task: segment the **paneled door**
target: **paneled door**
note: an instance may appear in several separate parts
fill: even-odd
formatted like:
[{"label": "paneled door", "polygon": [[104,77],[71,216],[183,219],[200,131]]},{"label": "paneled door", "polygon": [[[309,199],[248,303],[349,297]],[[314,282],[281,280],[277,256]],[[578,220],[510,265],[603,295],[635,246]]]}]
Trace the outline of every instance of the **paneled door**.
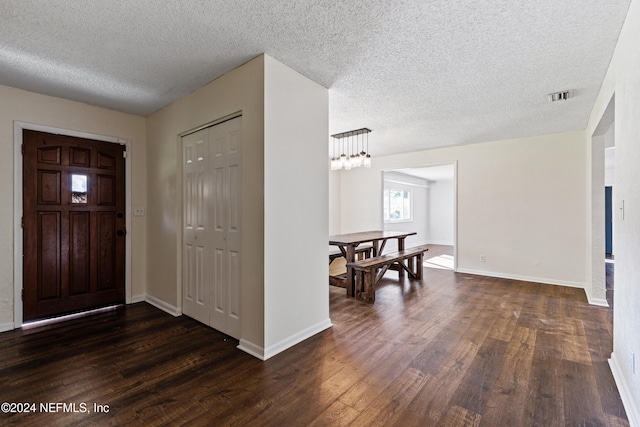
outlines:
[{"label": "paneled door", "polygon": [[235,338],[240,338],[241,308],[241,198],[242,194],[241,171],[241,116],[183,137],[183,207],[184,227],[183,266],[183,313]]},{"label": "paneled door", "polygon": [[24,290],[24,321],[125,302],[125,189],[124,146],[110,143],[28,130],[23,131],[23,182]]},{"label": "paneled door", "polygon": [[212,165],[211,169],[212,195],[209,207],[211,213],[213,240],[212,265],[213,285],[211,297],[213,306],[211,326],[236,338],[240,337],[241,273],[241,198],[241,118],[237,118],[209,128],[209,140]]},{"label": "paneled door", "polygon": [[184,223],[183,240],[183,313],[205,324],[210,325],[210,297],[207,252],[211,246],[208,222],[207,196],[209,192],[208,175],[208,141],[207,128],[182,138],[183,150],[183,219]]}]

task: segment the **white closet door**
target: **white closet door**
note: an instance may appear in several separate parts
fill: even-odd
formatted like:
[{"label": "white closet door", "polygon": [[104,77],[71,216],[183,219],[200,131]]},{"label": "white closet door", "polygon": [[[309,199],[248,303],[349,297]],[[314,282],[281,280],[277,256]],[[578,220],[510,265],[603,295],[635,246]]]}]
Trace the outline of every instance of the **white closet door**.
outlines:
[{"label": "white closet door", "polygon": [[212,279],[211,298],[212,305],[211,326],[236,338],[240,337],[241,303],[241,188],[241,118],[239,117],[208,129],[209,148],[211,155],[211,219],[213,238],[213,246],[211,254]]},{"label": "white closet door", "polygon": [[182,138],[183,154],[183,265],[182,271],[183,293],[183,313],[199,321],[209,325],[210,321],[210,285],[207,256],[210,244],[210,239],[207,222],[207,205],[206,200],[208,192],[207,166],[208,158],[208,134],[206,129],[186,136]]}]

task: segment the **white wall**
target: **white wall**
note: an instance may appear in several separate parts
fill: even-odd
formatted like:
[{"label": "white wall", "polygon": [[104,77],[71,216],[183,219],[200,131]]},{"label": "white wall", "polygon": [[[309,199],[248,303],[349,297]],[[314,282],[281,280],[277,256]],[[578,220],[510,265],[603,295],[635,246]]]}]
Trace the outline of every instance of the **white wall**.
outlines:
[{"label": "white wall", "polygon": [[615,180],[615,126],[612,124],[609,129],[604,136],[604,146],[605,154],[604,158],[605,170],[605,186],[614,186]]},{"label": "white wall", "polygon": [[587,231],[587,235],[590,241],[587,265],[591,265],[592,269],[587,268],[587,284],[585,288],[588,300],[592,304],[608,306],[606,299],[606,276],[604,260],[605,248],[605,189],[604,136],[595,134],[591,140],[590,159],[588,164],[590,179],[590,190],[588,194],[590,203],[588,217],[590,221],[590,227]]},{"label": "white wall", "polygon": [[258,348],[264,347],[264,249],[263,199],[264,195],[264,129],[264,58],[260,56],[239,67],[147,118],[148,152],[148,208],[147,212],[148,228],[148,280],[147,293],[151,301],[162,308],[177,315],[181,313],[181,243],[182,239],[181,164],[180,134],[237,112],[242,111],[242,204],[243,250],[242,303],[242,339]]},{"label": "white wall", "polygon": [[329,235],[341,234],[340,213],[341,185],[341,171],[333,171],[329,169],[329,173],[328,179],[329,185],[328,205],[329,223]]},{"label": "white wall", "polygon": [[[423,166],[423,165],[457,162],[457,238],[458,270],[499,277],[505,277],[547,283],[584,287],[586,279],[586,212],[586,149],[584,131],[565,133],[439,149],[374,158],[372,169],[360,168],[341,174],[341,231],[356,231],[380,228],[379,189],[381,185],[381,170]],[[358,192],[346,192],[350,188],[360,188]],[[481,255],[486,256],[486,262],[480,262]]]},{"label": "white wall", "polygon": [[268,56],[265,56],[265,96],[264,161],[264,242],[265,264],[264,276],[265,298],[265,359],[330,326],[328,299],[328,268],[327,257],[328,213],[327,207],[328,191],[327,159],[326,155],[328,136],[328,90]]},{"label": "white wall", "polygon": [[[0,85],[0,199],[4,201],[0,205],[0,331],[14,328],[14,258],[21,255],[21,249],[14,252],[14,233],[21,233],[20,229],[14,229],[13,200],[20,195],[14,193],[14,180],[21,180],[14,170],[14,121],[24,122],[51,128],[130,140],[131,150],[129,161],[133,162],[131,170],[131,206],[146,206],[146,139],[144,118],[95,107],[88,105],[7,87]],[[132,286],[131,293],[134,299],[144,296],[146,281],[146,217],[133,217],[131,222],[127,227],[131,240],[131,264]]]},{"label": "white wall", "polygon": [[149,154],[148,178],[149,196],[148,294],[162,307],[177,314],[181,312],[181,177],[179,141],[180,134],[236,112],[242,111],[243,159],[242,175],[243,189],[242,201],[243,253],[242,300],[240,348],[260,358],[265,359],[329,326],[327,246],[328,224],[328,181],[326,156],[328,136],[328,91],[266,55],[261,55],[149,117],[147,123]]},{"label": "white wall", "polygon": [[454,245],[454,231],[455,205],[454,200],[455,196],[454,179],[431,181],[429,189],[429,213],[428,236],[428,243],[444,245]]},{"label": "white wall", "polygon": [[609,186],[613,187],[615,184],[615,146],[610,148],[605,148],[605,186]]},{"label": "white wall", "polygon": [[[631,5],[607,74],[591,115],[586,134],[587,144],[591,144],[591,137],[606,111],[610,100],[615,94],[615,144],[616,150],[615,165],[614,220],[614,242],[616,255],[614,304],[613,349],[610,362],[631,426],[640,426],[640,265],[640,195],[639,187],[640,179],[640,128],[639,124],[640,112],[640,52],[637,45],[640,38],[640,2],[633,0]],[[635,354],[635,373],[633,370]],[[625,210],[622,216],[623,202]]]}]

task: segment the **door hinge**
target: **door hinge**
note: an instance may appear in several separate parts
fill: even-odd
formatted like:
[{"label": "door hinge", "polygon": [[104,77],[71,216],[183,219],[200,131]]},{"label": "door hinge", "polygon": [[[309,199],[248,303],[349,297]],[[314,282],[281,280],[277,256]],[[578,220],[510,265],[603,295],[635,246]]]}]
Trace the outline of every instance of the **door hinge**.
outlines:
[{"label": "door hinge", "polygon": [[22,217],[21,220],[21,227],[24,228],[24,217]]},{"label": "door hinge", "polygon": [[24,289],[23,287],[21,294],[21,298],[24,302]]},{"label": "door hinge", "polygon": [[125,158],[126,160],[127,156],[127,151],[123,151],[123,158]]},{"label": "door hinge", "polygon": [[24,144],[21,144],[21,154],[24,155],[25,151],[25,149]]}]

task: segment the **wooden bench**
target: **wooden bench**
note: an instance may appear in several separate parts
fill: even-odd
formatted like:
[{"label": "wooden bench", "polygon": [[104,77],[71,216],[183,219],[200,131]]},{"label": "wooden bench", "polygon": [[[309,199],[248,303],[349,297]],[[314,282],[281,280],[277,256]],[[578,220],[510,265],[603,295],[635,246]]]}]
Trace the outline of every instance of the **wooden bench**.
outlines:
[{"label": "wooden bench", "polygon": [[[356,260],[360,260],[372,257],[373,251],[373,247],[370,245],[361,245],[355,249]],[[335,286],[345,288],[346,286],[346,274],[344,272],[335,276],[329,276],[329,284]],[[335,259],[343,257],[346,258],[346,254],[340,250],[338,251],[334,251],[329,253],[329,264],[331,264]]]},{"label": "wooden bench", "polygon": [[[357,259],[370,258],[373,252],[373,247],[369,245],[361,245],[355,249],[355,254]],[[346,254],[339,250],[335,251],[329,252],[329,263],[330,263],[337,258],[346,257]]]},{"label": "wooden bench", "polygon": [[[355,297],[371,303],[375,302],[375,293],[376,285],[389,268],[403,269],[408,273],[410,278],[417,279],[422,279],[423,260],[424,252],[428,251],[428,245],[421,245],[380,256],[368,258],[347,264],[354,269],[356,275],[355,284]],[[405,265],[405,260],[408,260],[408,265]]]}]

